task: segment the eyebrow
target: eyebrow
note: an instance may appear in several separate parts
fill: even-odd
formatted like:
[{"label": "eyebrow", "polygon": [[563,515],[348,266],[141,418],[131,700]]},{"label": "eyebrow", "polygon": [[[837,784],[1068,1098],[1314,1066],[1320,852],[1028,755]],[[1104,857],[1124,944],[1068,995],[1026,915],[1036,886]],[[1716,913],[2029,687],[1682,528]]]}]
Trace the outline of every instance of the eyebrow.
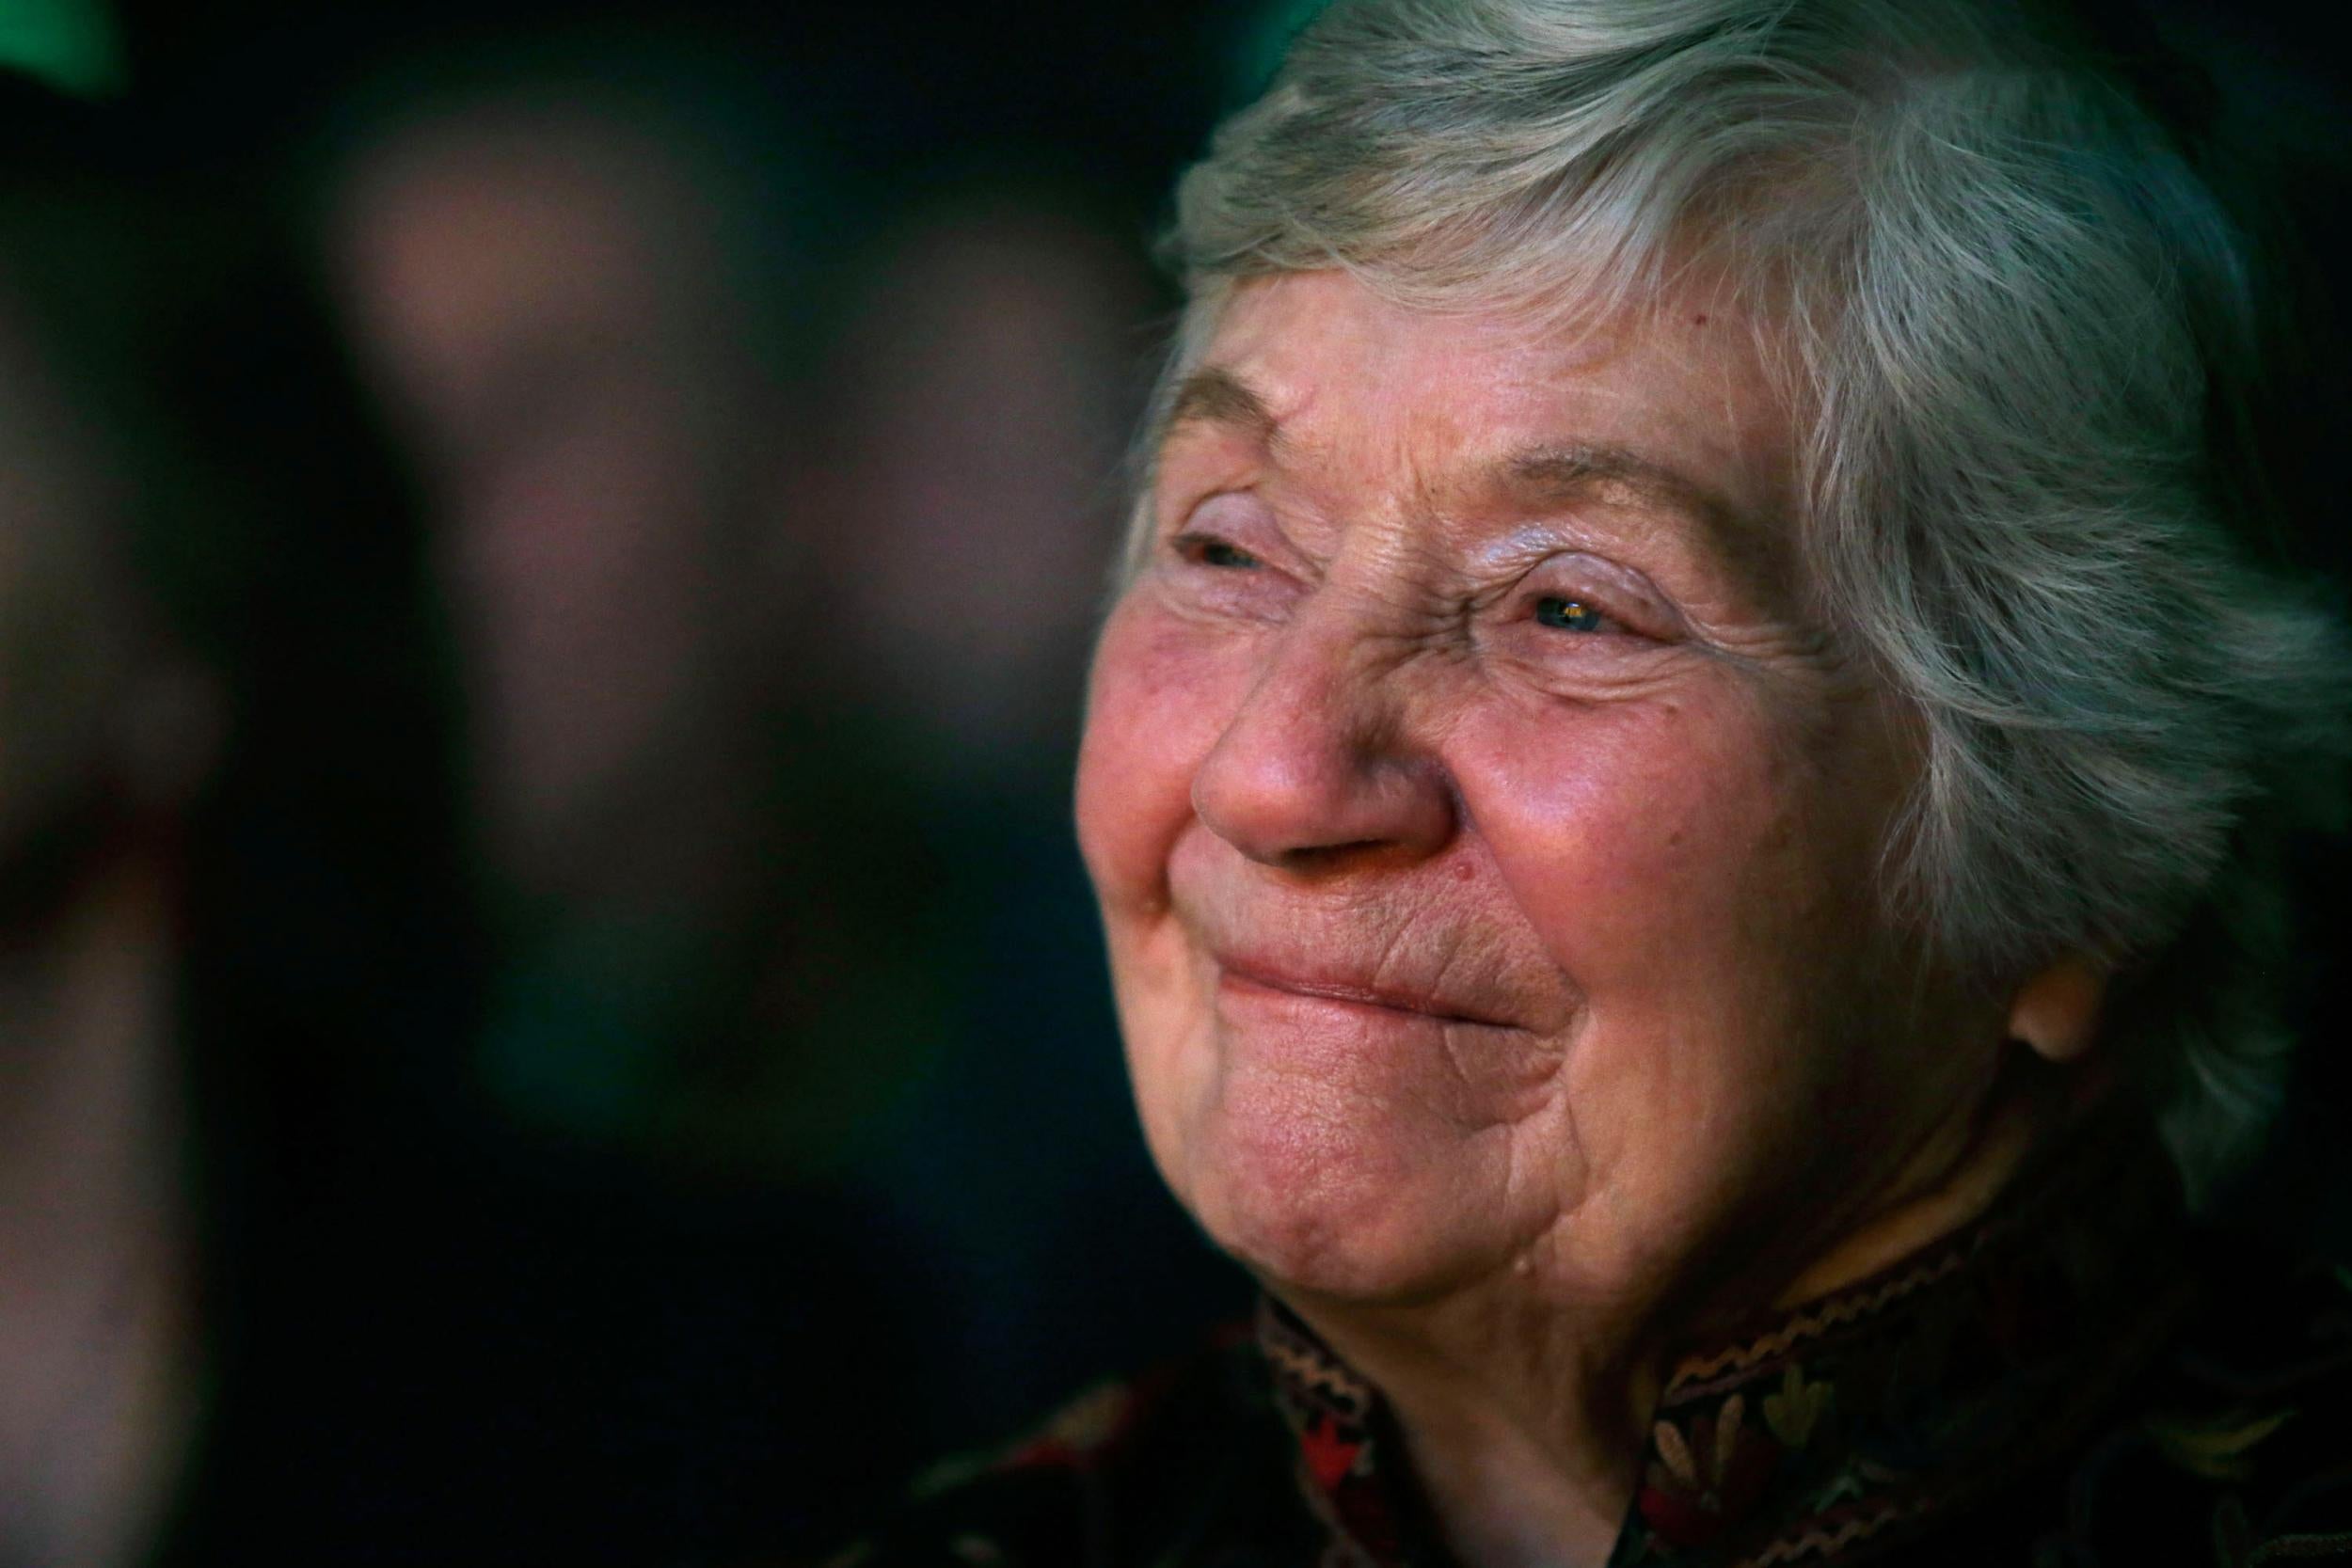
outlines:
[{"label": "eyebrow", "polygon": [[1733,508],[1710,490],[1669,466],[1630,448],[1607,444],[1544,445],[1510,454],[1498,465],[1498,477],[1506,487],[1547,499],[1566,499],[1609,486],[1623,488],[1638,499],[1692,514],[1701,521],[1720,529],[1734,517]]},{"label": "eyebrow", "polygon": [[1279,436],[1279,422],[1262,397],[1233,373],[1216,366],[1192,372],[1178,385],[1155,435],[1154,446],[1186,424],[1206,423],[1231,426],[1263,443],[1271,444]]},{"label": "eyebrow", "polygon": [[1768,520],[1743,511],[1711,488],[1634,449],[1608,444],[1537,447],[1510,455],[1499,467],[1502,484],[1541,503],[1560,503],[1615,488],[1645,506],[1677,514],[1697,522],[1701,536],[1740,578],[1776,599],[1793,593],[1790,567],[1777,530]]},{"label": "eyebrow", "polygon": [[[1613,484],[1643,501],[1683,511],[1720,530],[1735,514],[1723,499],[1681,472],[1631,448],[1610,444],[1546,444],[1510,453],[1494,466],[1491,476],[1505,488],[1552,501],[1567,500]],[[1170,399],[1156,436],[1160,442],[1189,423],[1232,427],[1263,444],[1273,445],[1280,436],[1279,423],[1262,396],[1232,372],[1213,365],[1184,377]]]}]

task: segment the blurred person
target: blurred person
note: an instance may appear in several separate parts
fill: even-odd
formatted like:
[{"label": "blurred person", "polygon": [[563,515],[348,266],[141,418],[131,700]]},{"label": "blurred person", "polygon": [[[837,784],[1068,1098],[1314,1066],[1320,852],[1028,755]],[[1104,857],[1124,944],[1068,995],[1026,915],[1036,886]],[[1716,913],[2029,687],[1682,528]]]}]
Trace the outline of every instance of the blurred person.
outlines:
[{"label": "blurred person", "polygon": [[[366,817],[367,841],[399,858],[410,891],[429,887],[432,858],[417,842],[434,749],[418,724],[419,640],[390,635],[404,594],[380,552],[402,506],[324,349],[323,323],[262,238],[255,207],[216,184],[193,202],[161,168],[142,105],[80,105],[10,80],[0,103],[0,419],[8,517],[0,536],[0,882],[6,998],[0,1163],[0,1556],[12,1562],[118,1563],[186,1544],[191,1517],[244,1484],[229,1456],[268,1378],[249,1356],[253,1281],[283,1261],[268,1255],[283,1192],[259,1202],[240,1172],[285,1151],[281,1100],[319,1114],[286,1067],[328,1075],[380,1055],[360,998],[397,993],[404,1022],[429,1010],[432,940],[374,939],[415,908],[323,823]],[[354,745],[350,711],[364,711],[370,744]]]},{"label": "blurred person", "polygon": [[1092,600],[1108,566],[1107,530],[1125,436],[1144,390],[1141,324],[1154,301],[1135,260],[1073,195],[1004,179],[968,178],[945,194],[913,201],[867,248],[871,259],[827,378],[837,389],[829,424],[845,473],[840,589],[850,602],[844,622],[873,699],[904,715],[927,742],[911,748],[910,766],[930,766],[941,778],[1018,788],[1064,766],[1079,693],[1080,655],[1094,620]]},{"label": "blurred person", "polygon": [[[817,1170],[836,1160],[883,1085],[935,1036],[923,925],[895,896],[926,879],[841,680],[832,575],[810,564],[829,542],[827,467],[807,435],[814,407],[801,348],[818,310],[790,199],[770,183],[791,150],[696,122],[673,93],[523,69],[424,94],[355,135],[333,182],[326,245],[357,341],[427,478],[437,572],[462,657],[478,842],[508,945],[480,1054],[485,1078],[528,1119],[678,1159]],[[815,1046],[848,1026],[866,1042],[854,1055]]]},{"label": "blurred person", "polygon": [[[473,1374],[501,1400],[468,1408],[454,1380],[436,1397],[466,1452],[509,1456],[506,1510],[543,1498],[529,1536],[544,1549],[622,1559],[656,1541],[708,1554],[820,1532],[955,1424],[960,1378],[928,1297],[918,1204],[866,1166],[913,1082],[951,1044],[943,953],[956,912],[874,715],[844,680],[834,575],[811,563],[834,543],[806,342],[827,320],[796,224],[817,221],[792,150],[691,62],[673,73],[600,55],[551,64],[550,54],[428,64],[346,104],[316,162],[322,262],[357,353],[423,486],[430,576],[458,652],[475,889],[491,920],[485,1003],[452,1087],[486,1112],[471,1133],[490,1181],[455,1278],[481,1300],[470,1313],[426,1305],[443,1333],[485,1316],[505,1340]],[[486,1469],[467,1507],[513,1532]]]},{"label": "blurred person", "polygon": [[98,1565],[135,1561],[153,1543],[195,1412],[193,1217],[182,1180],[186,1113],[177,1030],[183,831],[217,736],[219,694],[174,635],[130,558],[121,438],[76,376],[82,355],[102,352],[49,311],[25,277],[35,244],[98,265],[85,283],[127,307],[128,270],[91,229],[131,219],[135,199],[87,146],[98,123],[15,79],[0,82],[0,136],[8,170],[0,196],[0,1562]]},{"label": "blurred person", "polygon": [[1125,435],[1146,389],[1143,323],[1157,301],[1091,187],[1023,170],[1015,157],[966,157],[970,166],[913,181],[855,254],[840,332],[827,351],[821,434],[840,476],[827,593],[840,607],[836,633],[896,772],[915,784],[910,823],[935,847],[943,935],[933,957],[953,1009],[938,1060],[891,1117],[863,1169],[898,1195],[919,1225],[939,1300],[937,1332],[959,1346],[970,1433],[1023,1418],[1105,1360],[1129,1360],[1231,1305],[1232,1290],[1150,1176],[1108,1042],[1115,1026],[1099,989],[1077,982],[1101,963],[1099,934],[1064,819],[1084,658],[1106,570]]},{"label": "blurred person", "polygon": [[[867,1452],[889,1470],[920,1440],[877,1431],[867,1449],[834,1444],[852,1395],[896,1399],[913,1358],[875,1363],[839,1349],[899,1338],[868,1225],[835,1194],[755,1204],[717,1182],[648,1182],[641,1170],[518,1140],[466,1093],[467,1045],[477,1037],[479,938],[455,851],[447,654],[427,610],[418,498],[372,417],[260,169],[167,173],[168,123],[149,106],[77,114],[43,101],[0,182],[0,274],[35,352],[0,385],[26,452],[9,467],[27,526],[7,534],[5,618],[9,928],[20,936],[8,1046],[25,1096],[0,1161],[8,1221],[0,1405],[22,1424],[0,1504],[29,1561],[413,1560],[484,1553],[570,1561],[711,1559],[818,1528],[855,1490]],[[122,173],[84,145],[119,119]]]},{"label": "blurred person", "polygon": [[[910,1309],[928,1400],[895,1439],[910,1457],[931,1433],[967,1436],[1035,1405],[1092,1362],[1200,1311],[1203,1255],[1150,1180],[1101,1045],[1112,1025],[1099,991],[1072,982],[1100,960],[1082,880],[1058,818],[1076,688],[1123,423],[1140,390],[1129,331],[1144,292],[1077,204],[998,180],[848,216],[787,141],[739,123],[684,76],[496,62],[348,131],[329,177],[327,250],[358,343],[422,462],[435,505],[436,562],[464,654],[485,881],[505,909],[504,942],[480,1069],[520,1122],[787,1201],[852,1192],[888,1218],[876,1234],[923,1283]],[[1168,1263],[1136,1275],[1094,1269],[1104,1237],[1124,1229],[1165,1241]],[[841,255],[811,257],[815,232],[836,238]]]},{"label": "blurred person", "polygon": [[[776,448],[790,436],[782,401],[743,341],[744,271],[721,250],[721,198],[706,172],[655,134],[590,104],[536,107],[526,100],[432,117],[371,149],[345,190],[338,243],[356,329],[424,463],[441,507],[439,556],[469,668],[485,832],[505,875],[525,891],[557,896],[628,895],[647,878],[705,885],[727,878],[748,804],[728,796],[754,787],[722,749],[739,743],[748,682],[725,657],[743,646],[754,522],[771,499]],[[648,813],[634,794],[669,783],[709,809],[691,814]],[[714,836],[681,851],[674,834]],[[660,782],[647,759],[669,755]]]},{"label": "blurred person", "polygon": [[[920,1451],[1010,1415],[1104,1354],[1104,1289],[1147,1324],[1186,1297],[1180,1265],[1125,1279],[1098,1266],[1108,1239],[1145,1236],[1200,1254],[1147,1181],[1106,1071],[1102,998],[1068,980],[1095,956],[1063,834],[1019,797],[1056,747],[1052,671],[1084,609],[977,626],[984,663],[1018,700],[968,681],[951,705],[875,678],[868,655],[908,623],[900,605],[851,640],[840,624],[878,609],[855,574],[899,474],[866,488],[811,448],[850,429],[915,432],[890,399],[835,410],[799,382],[789,311],[823,319],[721,174],[694,137],[527,93],[528,103],[418,119],[357,206],[447,156],[492,240],[478,246],[428,176],[386,228],[436,254],[369,298],[427,297],[430,329],[353,309],[369,367],[425,466],[434,523],[429,581],[446,594],[470,696],[477,831],[500,902],[503,981],[485,1029],[473,1013],[474,928],[448,860],[438,626],[418,613],[412,492],[358,407],[299,279],[243,253],[276,241],[243,192],[207,186],[154,246],[141,222],[112,236],[164,272],[74,266],[72,245],[44,244],[42,295],[86,307],[54,334],[77,372],[107,368],[100,469],[137,475],[139,559],[120,578],[154,669],[92,700],[138,768],[140,886],[160,885],[169,1002],[149,1040],[167,1088],[136,1091],[152,1132],[102,1143],[155,1204],[170,1406],[131,1456],[183,1481],[50,1488],[189,1563],[306,1552],[341,1561],[408,1561],[461,1540],[531,1560],[691,1557],[826,1531]],[[1015,289],[1041,359],[950,309],[875,356],[945,376],[977,335],[1008,377],[1047,375],[1008,425],[965,407],[973,490],[1063,578],[1091,574],[1086,467],[1108,467],[1121,277],[1073,223],[1025,211],[972,247],[931,245],[900,277],[989,278],[1040,261],[1075,297]],[[562,1134],[551,1145],[483,1123],[456,1086],[478,1039],[503,1103]],[[102,1107],[77,1078],[24,1124],[87,1144]],[[23,860],[83,886],[82,833],[40,828]],[[503,243],[507,196],[534,214],[476,297],[437,292]],[[989,447],[1066,420],[1082,436],[1043,465]],[[995,742],[1020,764],[943,780],[931,756]],[[78,1312],[89,1278],[31,1267],[10,1276],[66,1292],[51,1324]],[[1008,1162],[967,1114],[981,1107],[1037,1141]],[[935,547],[941,515],[899,505],[893,537]],[[334,253],[340,302],[358,293],[358,242]],[[35,597],[83,602],[45,555]],[[85,334],[112,321],[132,340],[100,354]],[[26,1338],[24,1365],[55,1370],[51,1339]],[[577,262],[579,289],[536,313]]]}]

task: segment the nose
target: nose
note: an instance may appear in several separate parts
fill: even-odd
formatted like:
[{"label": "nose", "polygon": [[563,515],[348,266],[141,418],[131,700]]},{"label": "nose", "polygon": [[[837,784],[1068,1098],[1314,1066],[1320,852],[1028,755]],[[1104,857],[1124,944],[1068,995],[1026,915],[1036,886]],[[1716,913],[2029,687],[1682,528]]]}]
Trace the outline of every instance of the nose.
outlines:
[{"label": "nose", "polygon": [[1369,860],[1418,860],[1447,845],[1456,830],[1458,809],[1450,780],[1437,757],[1412,744],[1399,665],[1372,656],[1365,632],[1337,617],[1315,617],[1310,611],[1278,632],[1252,688],[1193,778],[1193,810],[1210,830],[1254,861],[1294,871],[1312,871]]}]

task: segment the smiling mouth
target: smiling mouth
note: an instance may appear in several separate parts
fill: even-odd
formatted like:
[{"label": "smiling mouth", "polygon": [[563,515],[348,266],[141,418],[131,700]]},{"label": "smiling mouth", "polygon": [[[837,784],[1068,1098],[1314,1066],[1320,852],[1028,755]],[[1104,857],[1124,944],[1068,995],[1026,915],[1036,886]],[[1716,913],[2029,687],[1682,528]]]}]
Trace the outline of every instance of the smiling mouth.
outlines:
[{"label": "smiling mouth", "polygon": [[1446,1023],[1495,1028],[1518,1028],[1512,1022],[1463,1006],[1458,1001],[1403,990],[1292,974],[1236,960],[1219,958],[1220,985],[1251,991],[1343,1004]]}]

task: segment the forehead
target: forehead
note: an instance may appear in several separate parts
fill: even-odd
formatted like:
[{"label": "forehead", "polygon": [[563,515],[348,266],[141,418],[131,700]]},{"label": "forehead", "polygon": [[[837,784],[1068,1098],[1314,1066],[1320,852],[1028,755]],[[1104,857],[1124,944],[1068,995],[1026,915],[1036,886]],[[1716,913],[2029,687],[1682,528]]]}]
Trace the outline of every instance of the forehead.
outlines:
[{"label": "forehead", "polygon": [[1574,485],[1692,517],[1744,549],[1785,535],[1795,471],[1793,429],[1783,400],[1765,372],[1753,318],[1694,288],[1597,321],[1564,325],[1513,314],[1421,311],[1383,298],[1341,273],[1291,274],[1241,285],[1226,305],[1194,370],[1171,398],[1160,443],[1164,458],[1198,448],[1261,462],[1359,504],[1376,491],[1401,501],[1403,490],[1468,510],[1512,493]]}]

